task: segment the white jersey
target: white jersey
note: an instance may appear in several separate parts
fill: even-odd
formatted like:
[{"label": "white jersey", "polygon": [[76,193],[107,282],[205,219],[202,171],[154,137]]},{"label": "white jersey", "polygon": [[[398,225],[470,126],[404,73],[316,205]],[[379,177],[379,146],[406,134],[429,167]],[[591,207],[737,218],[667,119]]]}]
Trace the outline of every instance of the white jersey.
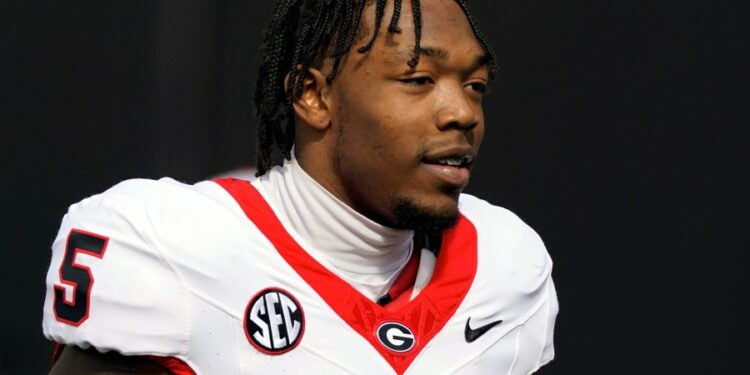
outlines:
[{"label": "white jersey", "polygon": [[468,195],[462,195],[459,202],[460,220],[455,227],[445,232],[431,279],[414,299],[395,307],[377,305],[316,261],[293,239],[263,195],[247,181],[221,180],[185,185],[169,179],[155,180],[130,180],[70,207],[53,246],[51,266],[48,274],[43,326],[46,337],[59,343],[125,354],[175,358],[184,366],[183,373],[208,374],[486,374],[529,374],[554,358],[552,336],[558,305],[551,277],[551,261],[538,235],[510,212]]}]

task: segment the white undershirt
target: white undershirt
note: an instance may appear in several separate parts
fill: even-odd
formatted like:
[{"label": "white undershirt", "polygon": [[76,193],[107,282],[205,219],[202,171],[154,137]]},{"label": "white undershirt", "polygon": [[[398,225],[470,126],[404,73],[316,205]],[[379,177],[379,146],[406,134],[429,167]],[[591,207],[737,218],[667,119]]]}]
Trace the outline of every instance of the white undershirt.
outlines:
[{"label": "white undershirt", "polygon": [[343,279],[368,298],[376,300],[386,293],[410,258],[412,250],[413,231],[392,229],[379,224],[362,215],[335,197],[304,171],[294,157],[289,161],[285,161],[283,166],[276,166],[263,176],[257,179],[253,183],[267,200],[292,237],[316,260]]}]

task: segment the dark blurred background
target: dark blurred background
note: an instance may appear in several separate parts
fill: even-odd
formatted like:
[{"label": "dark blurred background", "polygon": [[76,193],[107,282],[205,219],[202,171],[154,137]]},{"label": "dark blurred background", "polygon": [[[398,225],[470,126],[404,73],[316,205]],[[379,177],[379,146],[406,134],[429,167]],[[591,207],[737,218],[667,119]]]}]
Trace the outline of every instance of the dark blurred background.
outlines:
[{"label": "dark blurred background", "polygon": [[[469,192],[513,210],[540,232],[552,256],[561,308],[556,333],[557,359],[540,374],[707,374],[744,373],[747,347],[747,263],[748,119],[748,12],[744,1],[474,1],[469,2],[501,59],[501,69],[487,102],[488,133]],[[255,122],[250,103],[261,31],[272,9],[271,1],[223,1],[157,0],[153,1],[17,1],[4,3],[0,12],[0,62],[2,238],[8,240],[1,253],[2,337],[0,341],[0,374],[40,374],[48,369],[51,345],[41,334],[44,279],[50,256],[49,247],[68,205],[127,178],[169,176],[189,182],[253,162]]]}]

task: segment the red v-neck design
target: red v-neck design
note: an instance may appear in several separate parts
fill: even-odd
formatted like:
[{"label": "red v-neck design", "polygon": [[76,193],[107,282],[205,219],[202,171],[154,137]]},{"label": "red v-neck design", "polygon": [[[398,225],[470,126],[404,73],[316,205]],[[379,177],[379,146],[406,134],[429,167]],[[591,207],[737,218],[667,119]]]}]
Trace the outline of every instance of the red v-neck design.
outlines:
[{"label": "red v-neck design", "polygon": [[[416,298],[395,309],[381,306],[366,297],[314,259],[296,242],[283,226],[272,209],[255,187],[246,181],[231,179],[218,179],[214,181],[225,189],[237,202],[248,218],[273,245],[282,257],[347,324],[371,344],[393,368],[396,373],[403,374],[419,354],[451,318],[466,295],[473,281],[477,266],[477,236],[475,226],[461,214],[456,225],[443,233],[442,245],[431,280]],[[409,328],[415,337],[414,346],[406,352],[400,353],[390,350],[379,341],[376,331],[382,324],[395,321]]]},{"label": "red v-neck design", "polygon": [[392,285],[387,293],[388,299],[390,300],[385,306],[386,309],[390,311],[396,311],[409,300],[417,277],[420,259],[421,257],[421,250],[415,248],[409,260]]}]

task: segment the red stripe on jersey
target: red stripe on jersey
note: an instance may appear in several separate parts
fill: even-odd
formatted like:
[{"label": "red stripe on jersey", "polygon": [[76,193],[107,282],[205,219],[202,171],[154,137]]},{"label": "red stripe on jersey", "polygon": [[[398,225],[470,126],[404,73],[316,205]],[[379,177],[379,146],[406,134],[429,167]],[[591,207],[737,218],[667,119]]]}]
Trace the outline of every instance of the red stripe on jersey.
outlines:
[{"label": "red stripe on jersey", "polygon": [[52,351],[51,362],[51,366],[54,366],[59,359],[65,346],[55,341],[54,346]]},{"label": "red stripe on jersey", "polygon": [[[237,202],[246,215],[272,244],[285,260],[345,322],[371,344],[398,374],[403,374],[421,351],[451,318],[466,295],[474,279],[477,267],[477,235],[475,227],[467,218],[460,214],[456,225],[443,233],[442,245],[431,280],[416,298],[396,308],[383,307],[370,300],[315,260],[292,238],[263,197],[249,182],[235,179],[218,179],[214,181],[225,189]],[[413,333],[416,340],[412,348],[402,353],[392,351],[381,344],[375,331],[385,322],[396,322],[406,325]]]},{"label": "red stripe on jersey", "polygon": [[172,374],[177,375],[196,375],[196,372],[187,364],[183,361],[179,359],[173,357],[145,356],[150,360],[159,364],[169,370]]},{"label": "red stripe on jersey", "polygon": [[409,301],[418,272],[421,255],[421,249],[417,249],[415,248],[409,261],[387,293],[391,300],[385,307],[388,311],[393,311],[397,310]]}]

